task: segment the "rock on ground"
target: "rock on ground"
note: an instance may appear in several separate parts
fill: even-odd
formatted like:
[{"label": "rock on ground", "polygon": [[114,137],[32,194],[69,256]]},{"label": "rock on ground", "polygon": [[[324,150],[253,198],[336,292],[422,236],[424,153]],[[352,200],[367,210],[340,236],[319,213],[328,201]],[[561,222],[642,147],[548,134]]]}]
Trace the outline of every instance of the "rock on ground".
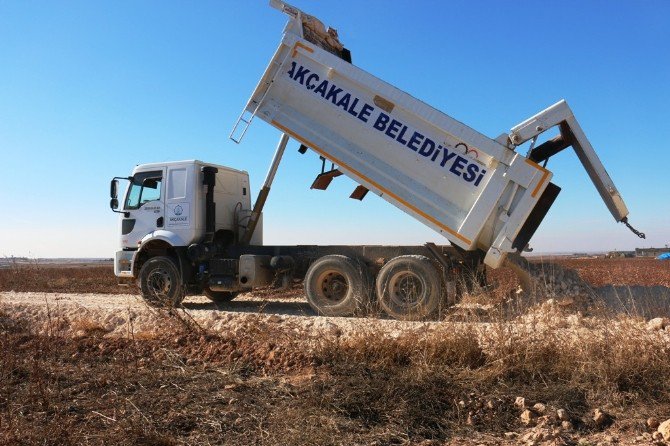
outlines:
[{"label": "rock on ground", "polygon": [[662,423],[658,426],[657,432],[661,434],[664,440],[669,441],[670,441],[670,418]]}]

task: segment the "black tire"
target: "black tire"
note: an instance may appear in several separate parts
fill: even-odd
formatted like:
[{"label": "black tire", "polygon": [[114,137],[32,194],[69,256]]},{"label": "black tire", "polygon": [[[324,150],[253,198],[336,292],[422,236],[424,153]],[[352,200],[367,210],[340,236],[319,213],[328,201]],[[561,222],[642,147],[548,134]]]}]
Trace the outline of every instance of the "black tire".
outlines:
[{"label": "black tire", "polygon": [[433,264],[427,257],[415,255],[407,255],[393,258],[381,268],[376,281],[376,291],[380,306],[388,315],[401,320],[422,320],[433,314],[439,307],[441,300],[441,279],[439,273]]},{"label": "black tire", "polygon": [[140,271],[139,278],[139,286],[143,297],[148,304],[158,307],[176,307],[180,306],[184,298],[184,292],[182,279],[177,266],[171,258],[163,256],[159,256],[150,259],[144,263]]},{"label": "black tire", "polygon": [[316,260],[309,268],[305,276],[304,283],[307,299],[311,307],[319,314],[327,316],[350,316],[362,311],[366,308],[370,300],[371,288],[371,279],[368,271],[364,264],[345,256],[339,255],[327,255]]},{"label": "black tire", "polygon": [[204,295],[214,302],[218,304],[222,304],[227,303],[234,299],[239,294],[238,292],[218,291],[214,291],[208,288],[204,288],[203,291]]}]

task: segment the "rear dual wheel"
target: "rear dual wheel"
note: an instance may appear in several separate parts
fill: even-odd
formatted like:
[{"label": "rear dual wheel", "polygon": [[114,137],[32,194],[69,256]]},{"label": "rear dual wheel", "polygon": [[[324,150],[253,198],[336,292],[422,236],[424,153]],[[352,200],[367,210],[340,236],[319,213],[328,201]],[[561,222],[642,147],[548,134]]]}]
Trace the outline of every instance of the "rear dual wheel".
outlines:
[{"label": "rear dual wheel", "polygon": [[363,263],[348,257],[340,255],[327,255],[316,260],[309,268],[304,280],[305,291],[309,304],[317,313],[327,316],[351,316],[364,310],[369,303],[370,299],[372,280],[366,267]]},{"label": "rear dual wheel", "polygon": [[[376,293],[379,305],[390,317],[402,320],[421,320],[431,316],[437,311],[442,300],[442,283],[440,274],[434,264],[426,256],[412,255],[395,257],[382,267],[376,279]],[[308,302],[317,313],[328,316],[349,316],[362,312],[370,307],[373,281],[365,265],[357,260],[341,255],[329,255],[316,260],[307,271],[304,282]]]},{"label": "rear dual wheel", "polygon": [[382,267],[376,279],[376,291],[380,306],[388,315],[401,320],[422,320],[435,313],[441,303],[441,279],[439,273],[433,264],[427,257],[415,255],[395,257]]}]

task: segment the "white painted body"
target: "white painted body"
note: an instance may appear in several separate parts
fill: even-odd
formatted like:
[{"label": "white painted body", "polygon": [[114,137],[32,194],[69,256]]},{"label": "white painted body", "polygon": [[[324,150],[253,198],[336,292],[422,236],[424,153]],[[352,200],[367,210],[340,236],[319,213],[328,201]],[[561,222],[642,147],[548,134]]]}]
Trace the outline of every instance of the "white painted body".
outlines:
[{"label": "white painted body", "polygon": [[[230,137],[239,142],[254,116],[264,120],[336,164],[343,173],[444,236],[452,243],[466,250],[480,249],[486,252],[485,263],[492,267],[499,267],[508,253],[513,252],[512,244],[552,177],[552,173],[516,152],[516,144],[506,133],[494,140],[484,135],[307,40],[303,35],[304,17],[313,18],[282,2],[273,0],[270,4],[289,15],[290,19],[278,48],[246,106]],[[625,215],[627,210],[580,128],[580,133],[589,151],[584,162],[597,185],[607,184],[598,190],[617,202],[610,207]],[[562,101],[529,121],[559,116],[577,125],[566,103]],[[531,138],[549,128],[537,125],[530,132]],[[240,121],[246,125],[237,139]],[[521,139],[528,140],[528,134],[524,133]],[[390,127],[394,120],[400,124]]]},{"label": "white painted body", "polygon": [[[121,210],[119,227],[120,239],[120,250],[116,252],[115,271],[116,275],[122,277],[132,277],[134,259],[144,246],[153,241],[160,240],[167,242],[171,247],[186,247],[201,240],[205,233],[205,196],[206,188],[203,184],[202,166],[212,166],[218,169],[214,191],[214,201],[216,205],[215,230],[237,231],[241,220],[248,218],[251,207],[248,173],[222,166],[195,160],[158,163],[138,165],[132,172],[133,177],[150,172],[160,173],[161,179],[159,199],[147,201],[142,200],[136,209],[129,205],[130,184],[126,191],[121,206]],[[262,245],[262,219],[252,238],[252,244]],[[124,235],[123,220],[135,222],[132,230]]]}]

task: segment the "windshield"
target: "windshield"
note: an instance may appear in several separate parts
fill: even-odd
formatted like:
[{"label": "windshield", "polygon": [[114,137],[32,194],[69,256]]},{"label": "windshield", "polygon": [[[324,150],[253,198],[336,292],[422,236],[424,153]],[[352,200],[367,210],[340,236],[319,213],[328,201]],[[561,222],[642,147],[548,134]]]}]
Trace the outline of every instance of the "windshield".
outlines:
[{"label": "windshield", "polygon": [[151,201],[160,200],[161,196],[162,171],[152,171],[139,173],[133,176],[127,195],[124,208],[130,210],[137,209],[147,202]]}]

